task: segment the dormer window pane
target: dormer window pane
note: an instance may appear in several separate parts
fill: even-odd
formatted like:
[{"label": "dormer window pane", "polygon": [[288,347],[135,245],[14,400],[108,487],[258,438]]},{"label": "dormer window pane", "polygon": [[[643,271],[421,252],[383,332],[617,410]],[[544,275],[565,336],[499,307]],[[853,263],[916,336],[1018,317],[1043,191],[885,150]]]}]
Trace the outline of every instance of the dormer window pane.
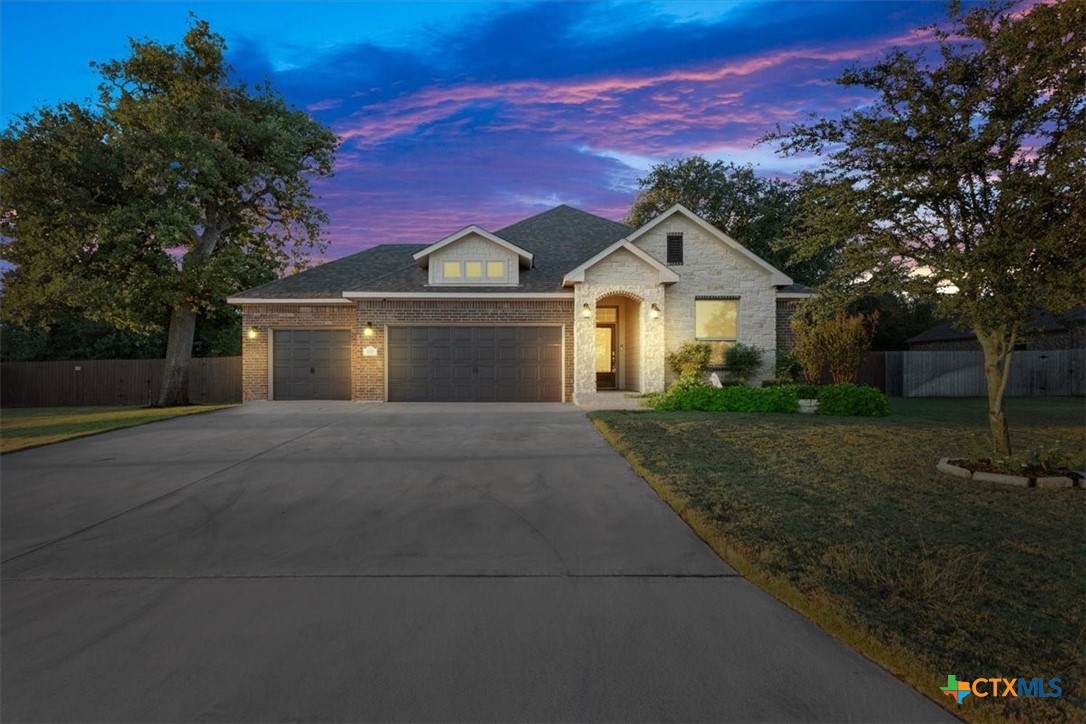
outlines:
[{"label": "dormer window pane", "polygon": [[482,262],[476,261],[469,261],[465,263],[466,275],[468,279],[478,279],[482,277]]},{"label": "dormer window pane", "polygon": [[501,261],[489,261],[487,264],[487,277],[490,279],[503,279],[505,276],[505,262]]},{"label": "dormer window pane", "polygon": [[447,279],[461,278],[461,263],[457,261],[446,261],[443,265],[443,276]]}]

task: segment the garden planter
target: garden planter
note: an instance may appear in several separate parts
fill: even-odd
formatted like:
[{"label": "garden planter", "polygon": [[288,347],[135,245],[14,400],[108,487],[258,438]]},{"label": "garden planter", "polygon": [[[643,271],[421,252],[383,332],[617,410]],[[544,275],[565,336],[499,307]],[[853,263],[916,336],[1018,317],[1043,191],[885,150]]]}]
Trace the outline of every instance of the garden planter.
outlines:
[{"label": "garden planter", "polygon": [[1010,474],[988,470],[978,470],[974,471],[964,466],[964,461],[959,459],[941,458],[937,464],[937,468],[940,472],[957,477],[965,478],[980,482],[987,482],[1007,486],[1030,488],[1060,488],[1083,487],[1082,479],[1077,480],[1071,476],[1030,474]]},{"label": "garden planter", "polygon": [[798,402],[798,411],[803,414],[816,414],[818,409],[818,399],[800,399]]}]

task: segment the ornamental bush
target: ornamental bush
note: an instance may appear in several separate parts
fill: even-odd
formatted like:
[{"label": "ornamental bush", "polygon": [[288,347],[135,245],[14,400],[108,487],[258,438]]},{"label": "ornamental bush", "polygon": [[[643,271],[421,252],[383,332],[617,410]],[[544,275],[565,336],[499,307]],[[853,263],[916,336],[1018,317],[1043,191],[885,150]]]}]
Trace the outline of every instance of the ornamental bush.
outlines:
[{"label": "ornamental bush", "polygon": [[821,386],[818,390],[818,414],[836,416],[885,416],[890,414],[889,403],[886,395],[875,387],[861,386],[849,383]]},{"label": "ornamental bush", "polygon": [[818,414],[832,416],[884,416],[889,414],[889,405],[885,394],[873,387],[844,384],[819,386],[801,385],[776,385],[758,388],[753,388],[742,385],[733,385],[717,388],[698,382],[679,383],[682,377],[666,393],[646,398],[646,404],[659,410],[746,412],[797,412],[799,399],[819,399]]},{"label": "ornamental bush", "polygon": [[742,343],[737,343],[726,350],[724,357],[724,364],[726,372],[745,385],[749,380],[761,367],[764,355],[764,351],[759,347]]}]

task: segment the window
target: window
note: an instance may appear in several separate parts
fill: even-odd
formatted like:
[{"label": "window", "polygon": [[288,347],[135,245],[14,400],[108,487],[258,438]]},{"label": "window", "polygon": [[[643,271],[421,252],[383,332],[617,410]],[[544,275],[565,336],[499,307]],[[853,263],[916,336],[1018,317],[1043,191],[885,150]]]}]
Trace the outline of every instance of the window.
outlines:
[{"label": "window", "polygon": [[724,355],[727,349],[737,342],[739,299],[695,299],[695,336],[698,341],[708,342],[713,350],[710,359],[710,366],[722,366],[724,362]]},{"label": "window", "polygon": [[461,277],[461,263],[458,261],[446,261],[443,265],[443,277],[446,279],[457,279]]},{"label": "window", "polygon": [[482,278],[482,262],[476,261],[465,262],[465,271],[468,279],[478,279]]},{"label": "window", "polygon": [[682,233],[669,233],[667,236],[667,248],[666,252],[668,265],[683,265],[683,237]]},{"label": "window", "polygon": [[487,278],[492,279],[504,279],[505,275],[505,261],[489,261],[487,264]]}]

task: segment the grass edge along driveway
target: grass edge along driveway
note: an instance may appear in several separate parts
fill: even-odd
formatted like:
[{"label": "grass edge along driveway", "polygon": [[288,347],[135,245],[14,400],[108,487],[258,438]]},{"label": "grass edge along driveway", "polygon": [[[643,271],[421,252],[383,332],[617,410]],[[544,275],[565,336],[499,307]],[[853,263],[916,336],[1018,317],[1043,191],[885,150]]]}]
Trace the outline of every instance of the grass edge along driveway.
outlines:
[{"label": "grass edge along driveway", "polygon": [[0,410],[0,454],[9,453],[124,428],[190,415],[225,409],[236,406],[232,404],[196,405],[166,408],[155,408],[142,406],[92,407],[19,408],[11,408]]},{"label": "grass edge along driveway", "polygon": [[[590,416],[603,435],[694,531],[745,577],[961,718],[973,721],[1041,721],[1082,720],[1086,698],[1086,668],[1079,653],[1086,638],[1086,527],[1086,491],[1001,488],[944,476],[933,469],[940,455],[970,454],[986,445],[987,425],[983,400],[894,400],[891,418],[826,418],[781,414],[598,411]],[[1019,452],[1060,443],[1068,452],[1081,453],[1086,444],[1082,400],[1009,400],[1013,439]],[[960,706],[939,691],[951,673],[960,681],[992,677],[1061,678],[1062,698],[967,698]]]}]

